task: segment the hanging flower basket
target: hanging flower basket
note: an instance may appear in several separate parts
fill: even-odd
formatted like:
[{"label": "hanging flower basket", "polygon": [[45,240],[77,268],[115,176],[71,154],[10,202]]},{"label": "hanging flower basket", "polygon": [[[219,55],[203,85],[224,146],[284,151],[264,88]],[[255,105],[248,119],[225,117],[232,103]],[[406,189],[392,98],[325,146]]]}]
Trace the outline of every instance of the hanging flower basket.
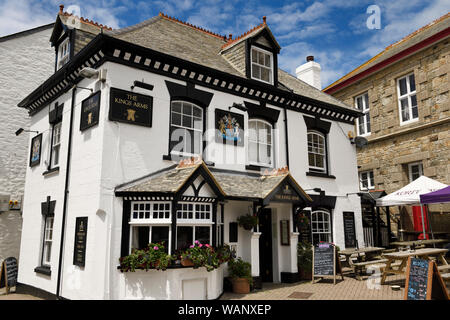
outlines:
[{"label": "hanging flower basket", "polygon": [[256,227],[258,223],[258,219],[257,217],[253,215],[247,214],[248,215],[243,215],[237,218],[237,220],[238,224],[246,230],[251,230],[255,227]]}]

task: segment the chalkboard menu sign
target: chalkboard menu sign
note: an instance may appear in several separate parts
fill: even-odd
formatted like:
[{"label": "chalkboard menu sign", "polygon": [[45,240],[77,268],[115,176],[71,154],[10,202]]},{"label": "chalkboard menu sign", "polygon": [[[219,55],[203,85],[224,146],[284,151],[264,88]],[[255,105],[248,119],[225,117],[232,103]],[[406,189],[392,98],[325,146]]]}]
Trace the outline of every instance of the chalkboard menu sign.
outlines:
[{"label": "chalkboard menu sign", "polygon": [[93,95],[82,101],[81,110],[80,130],[83,131],[99,123],[99,119],[100,101],[101,92],[99,91]]},{"label": "chalkboard menu sign", "polygon": [[307,242],[312,243],[311,228],[311,211],[307,210],[302,210],[304,211],[299,212],[297,218],[297,223],[299,235],[299,240],[303,242]]},{"label": "chalkboard menu sign", "polygon": [[446,287],[434,261],[420,259],[409,257],[406,273],[405,296],[405,300],[429,300],[434,299],[449,300],[449,296]]},{"label": "chalkboard menu sign", "polygon": [[143,126],[152,127],[152,111],[153,97],[119,89],[111,88],[110,95],[110,103],[109,118],[110,120]]},{"label": "chalkboard menu sign", "polygon": [[17,285],[17,281],[18,267],[16,258],[12,257],[8,257],[10,258],[5,259],[2,264],[1,266],[0,281],[0,288],[6,287],[7,293],[9,293],[9,288]]},{"label": "chalkboard menu sign", "polygon": [[355,223],[354,212],[343,212],[344,231],[345,245],[346,248],[355,248],[356,246],[356,242]]},{"label": "chalkboard menu sign", "polygon": [[73,264],[79,266],[84,267],[85,265],[86,246],[87,232],[88,217],[77,217],[76,220],[75,230],[74,253],[74,259]]},{"label": "chalkboard menu sign", "polygon": [[319,243],[313,247],[313,284],[315,277],[332,276],[334,277],[334,285],[336,282],[336,274],[337,272],[341,273],[342,279],[344,279],[342,273],[340,262],[334,245],[329,243]]}]

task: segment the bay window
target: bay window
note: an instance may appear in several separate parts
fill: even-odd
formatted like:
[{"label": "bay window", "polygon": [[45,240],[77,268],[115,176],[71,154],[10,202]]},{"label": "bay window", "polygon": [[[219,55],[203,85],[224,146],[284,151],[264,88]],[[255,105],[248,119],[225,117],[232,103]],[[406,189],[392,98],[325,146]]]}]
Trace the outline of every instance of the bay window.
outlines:
[{"label": "bay window", "polygon": [[169,145],[170,153],[181,156],[198,156],[202,154],[203,130],[203,109],[200,107],[192,103],[184,101],[174,101],[171,103],[170,138]]},{"label": "bay window", "polygon": [[203,244],[212,244],[212,204],[208,203],[189,203],[181,202],[177,204],[177,239],[176,248],[181,249],[186,248],[198,241]]},{"label": "bay window", "polygon": [[268,122],[258,119],[250,119],[249,122],[248,150],[248,159],[250,164],[260,166],[273,167],[273,142],[272,125]]},{"label": "bay window", "polygon": [[397,80],[398,100],[400,116],[400,123],[401,125],[410,123],[418,120],[418,110],[416,92],[415,79],[414,74],[410,74]]}]

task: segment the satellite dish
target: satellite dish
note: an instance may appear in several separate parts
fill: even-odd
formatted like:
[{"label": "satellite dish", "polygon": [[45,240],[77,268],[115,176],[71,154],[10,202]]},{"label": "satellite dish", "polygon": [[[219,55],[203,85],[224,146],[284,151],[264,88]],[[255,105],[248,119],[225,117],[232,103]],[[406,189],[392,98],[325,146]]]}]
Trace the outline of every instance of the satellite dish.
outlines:
[{"label": "satellite dish", "polygon": [[368,140],[364,137],[358,136],[354,138],[354,143],[355,143],[357,148],[363,148],[368,145]]}]

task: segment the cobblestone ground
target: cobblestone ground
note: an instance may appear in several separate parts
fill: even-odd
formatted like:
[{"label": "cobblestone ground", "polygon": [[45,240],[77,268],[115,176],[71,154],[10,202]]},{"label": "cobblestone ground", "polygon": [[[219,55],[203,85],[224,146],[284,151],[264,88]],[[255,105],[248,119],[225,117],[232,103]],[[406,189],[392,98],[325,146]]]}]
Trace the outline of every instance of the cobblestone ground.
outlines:
[{"label": "cobblestone ground", "polygon": [[[388,276],[384,285],[376,286],[375,279],[370,279],[366,276],[359,280],[344,274],[344,281],[340,275],[336,279],[336,284],[333,284],[332,278],[326,278],[313,284],[309,281],[292,284],[283,284],[263,283],[263,289],[254,291],[249,294],[236,294],[227,292],[222,295],[221,300],[319,300],[403,300],[404,291],[405,277],[401,275],[394,275]],[[394,285],[400,285],[400,290],[395,291],[390,287]]]}]

